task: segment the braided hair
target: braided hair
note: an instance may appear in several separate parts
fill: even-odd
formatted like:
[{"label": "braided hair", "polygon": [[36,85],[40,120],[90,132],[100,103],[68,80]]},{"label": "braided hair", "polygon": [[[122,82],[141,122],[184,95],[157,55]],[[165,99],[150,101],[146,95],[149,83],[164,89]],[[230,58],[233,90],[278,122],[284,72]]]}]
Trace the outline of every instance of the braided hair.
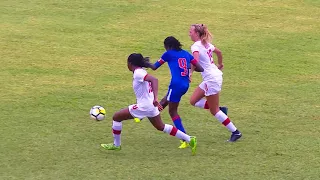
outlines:
[{"label": "braided hair", "polygon": [[166,49],[171,49],[179,51],[183,49],[181,49],[182,46],[180,42],[174,37],[172,36],[167,37],[164,41],[164,45]]}]

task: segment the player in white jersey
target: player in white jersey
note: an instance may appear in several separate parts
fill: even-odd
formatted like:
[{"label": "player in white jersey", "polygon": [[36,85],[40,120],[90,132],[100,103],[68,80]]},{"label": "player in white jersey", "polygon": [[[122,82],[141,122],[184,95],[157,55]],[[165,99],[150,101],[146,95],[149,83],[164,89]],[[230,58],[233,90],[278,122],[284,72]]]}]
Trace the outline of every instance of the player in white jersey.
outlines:
[{"label": "player in white jersey", "polygon": [[[232,134],[228,141],[233,142],[237,141],[242,135],[241,133],[230,120],[228,116],[219,108],[219,93],[221,90],[223,78],[222,77],[222,67],[223,69],[222,55],[221,51],[210,43],[212,38],[212,36],[208,29],[206,25],[202,24],[195,24],[190,26],[189,35],[194,44],[191,46],[191,50],[194,57],[204,69],[202,73],[202,82],[192,95],[190,99],[190,103],[194,106],[206,109],[210,109],[211,114],[215,116]],[[217,54],[218,60],[218,66],[216,66],[213,60],[213,53]],[[206,97],[206,99],[203,98]]]},{"label": "player in white jersey", "polygon": [[136,104],[131,105],[117,112],[113,116],[113,123],[112,128],[113,132],[114,142],[109,144],[101,144],[102,147],[108,150],[121,150],[121,141],[122,121],[137,118],[141,119],[147,117],[155,128],[160,131],[162,131],[173,136],[175,136],[181,140],[188,142],[191,148],[193,154],[195,154],[197,145],[196,137],[190,136],[184,133],[173,126],[162,122],[158,108],[162,109],[158,101],[158,79],[157,79],[151,75],[147,74],[147,71],[143,69],[143,68],[148,66],[147,59],[140,54],[132,53],[128,58],[127,64],[129,70],[133,72],[133,87],[136,97]]}]

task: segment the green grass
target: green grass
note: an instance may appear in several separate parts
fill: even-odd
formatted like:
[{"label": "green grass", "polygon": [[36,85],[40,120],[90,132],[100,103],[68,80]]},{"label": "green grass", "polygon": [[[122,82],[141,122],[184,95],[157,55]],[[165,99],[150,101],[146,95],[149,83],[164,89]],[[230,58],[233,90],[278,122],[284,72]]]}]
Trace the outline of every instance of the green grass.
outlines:
[{"label": "green grass", "polygon": [[[235,1],[180,1],[138,0],[122,1],[110,0],[79,1],[2,0],[0,4],[0,64],[0,127],[1,140],[0,157],[0,179],[169,179],[320,179],[319,171],[320,167],[319,149],[320,103],[320,4],[318,0],[250,1],[243,0]],[[126,68],[126,57],[133,52],[140,52],[151,57],[154,62],[164,51],[162,43],[166,36],[175,35],[183,44],[187,51],[192,43],[188,36],[189,25],[195,23],[206,23],[215,37],[214,42],[223,52],[225,65],[223,90],[221,94],[221,104],[229,107],[230,117],[243,133],[243,139],[237,143],[231,144],[224,142],[230,135],[207,111],[191,107],[187,102],[191,94],[200,81],[199,74],[195,75],[190,90],[181,102],[180,113],[188,132],[198,137],[199,148],[197,156],[192,157],[190,151],[177,149],[178,140],[156,131],[147,121],[137,124],[130,121],[124,123],[123,134],[123,149],[119,152],[107,152],[99,147],[100,143],[112,142],[111,119],[114,112],[135,102],[131,85],[132,75]],[[107,119],[101,122],[96,122],[89,120],[88,110],[97,103],[107,108]],[[150,72],[160,79],[160,96],[165,95],[169,78],[169,69],[165,67],[156,72]],[[167,112],[162,112],[164,122],[171,123]]]}]

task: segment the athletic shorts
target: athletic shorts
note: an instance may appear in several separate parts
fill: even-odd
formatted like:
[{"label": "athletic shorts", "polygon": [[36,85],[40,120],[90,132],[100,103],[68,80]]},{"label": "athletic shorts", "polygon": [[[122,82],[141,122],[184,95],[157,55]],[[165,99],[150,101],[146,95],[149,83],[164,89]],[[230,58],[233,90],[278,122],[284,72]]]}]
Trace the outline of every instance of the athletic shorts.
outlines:
[{"label": "athletic shorts", "polygon": [[221,91],[222,85],[222,80],[223,82],[222,76],[217,76],[219,77],[214,77],[216,78],[209,81],[204,81],[198,86],[205,92],[205,96],[208,96],[217,94]]},{"label": "athletic shorts", "polygon": [[128,106],[130,114],[135,118],[144,119],[142,118],[149,117],[154,117],[160,114],[160,113],[157,107],[151,107],[151,108],[147,110],[141,108],[140,109],[138,104],[133,104]]},{"label": "athletic shorts", "polygon": [[176,88],[170,88],[170,85],[169,88],[167,95],[167,101],[176,103],[180,102],[181,98],[188,90],[189,86],[185,87],[180,86],[179,88],[175,87]]}]

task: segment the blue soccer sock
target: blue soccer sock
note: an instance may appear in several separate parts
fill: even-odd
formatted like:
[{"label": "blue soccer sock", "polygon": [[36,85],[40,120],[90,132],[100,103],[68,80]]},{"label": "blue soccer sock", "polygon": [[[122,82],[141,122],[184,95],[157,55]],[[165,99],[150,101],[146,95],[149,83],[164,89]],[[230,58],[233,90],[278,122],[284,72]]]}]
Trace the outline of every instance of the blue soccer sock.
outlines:
[{"label": "blue soccer sock", "polygon": [[185,132],[185,130],[183,126],[182,121],[179,115],[172,117],[172,120],[176,128],[183,132],[184,134]]}]

